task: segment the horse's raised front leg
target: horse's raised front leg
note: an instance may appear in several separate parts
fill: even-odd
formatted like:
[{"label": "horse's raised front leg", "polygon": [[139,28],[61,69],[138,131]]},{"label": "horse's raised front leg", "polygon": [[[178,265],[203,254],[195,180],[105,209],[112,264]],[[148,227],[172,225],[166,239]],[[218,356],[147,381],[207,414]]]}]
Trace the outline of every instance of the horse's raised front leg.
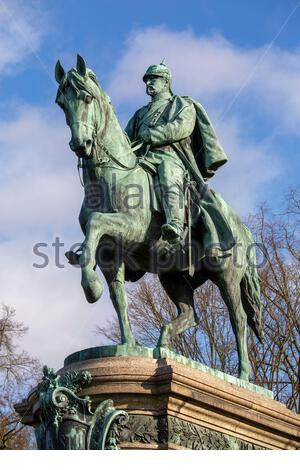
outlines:
[{"label": "horse's raised front leg", "polygon": [[121,262],[120,268],[113,266],[109,269],[102,270],[108,284],[111,299],[118,316],[119,323],[121,336],[121,344],[131,346],[135,346],[135,340],[133,336],[128,315],[128,307],[127,296],[124,284],[125,282],[125,269],[124,262]]},{"label": "horse's raised front leg", "polygon": [[98,275],[94,269],[97,264],[96,254],[99,242],[104,235],[114,238],[121,236],[127,232],[130,225],[123,214],[104,214],[96,212],[90,213],[85,229],[86,236],[82,248],[82,253],[79,260],[82,272],[82,278],[81,283],[87,299],[89,303],[94,303],[101,297],[103,290],[103,285]]},{"label": "horse's raised front leg", "polygon": [[171,349],[171,339],[179,334],[192,327],[197,325],[198,321],[197,315],[195,311],[193,296],[193,289],[182,273],[173,273],[161,275],[159,278],[167,294],[174,303],[178,312],[178,317],[169,324],[162,326],[159,340],[157,346]]},{"label": "horse's raised front leg", "polygon": [[86,237],[82,246],[82,253],[79,260],[82,274],[81,283],[83,289],[87,300],[90,304],[96,302],[101,296],[103,292],[103,285],[98,275],[95,271],[96,261],[96,253],[99,241],[102,235],[101,222],[100,214],[92,213],[89,218],[85,228]]}]

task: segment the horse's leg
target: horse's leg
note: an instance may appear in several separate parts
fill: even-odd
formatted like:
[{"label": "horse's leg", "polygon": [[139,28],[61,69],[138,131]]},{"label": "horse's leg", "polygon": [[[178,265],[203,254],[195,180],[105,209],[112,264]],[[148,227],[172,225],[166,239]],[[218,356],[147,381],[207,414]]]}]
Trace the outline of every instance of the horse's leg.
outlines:
[{"label": "horse's leg", "polygon": [[220,278],[213,281],[219,286],[222,297],[228,309],[231,323],[236,340],[239,363],[239,378],[248,381],[250,380],[250,374],[251,370],[248,356],[247,339],[247,317],[242,305],[240,286],[240,279],[234,279],[234,276],[230,275],[229,271],[223,271]]},{"label": "horse's leg", "polygon": [[82,253],[80,257],[80,263],[82,271],[82,278],[81,283],[87,299],[89,303],[94,303],[101,297],[103,290],[103,285],[98,275],[95,271],[94,268],[97,263],[96,254],[99,242],[103,235],[107,235],[113,237],[118,237],[127,230],[128,232],[128,221],[124,218],[124,214],[105,214],[94,212],[90,214],[90,215],[85,228],[86,237],[82,247]]},{"label": "horse's leg", "polygon": [[124,284],[125,282],[125,266],[123,261],[119,268],[113,268],[110,270],[103,270],[103,273],[108,284],[111,299],[118,316],[119,323],[120,327],[121,339],[121,344],[125,344],[131,346],[135,346],[135,340],[133,336],[129,320],[128,313],[128,306],[127,297]]},{"label": "horse's leg", "polygon": [[[81,271],[82,275],[81,280],[81,284],[88,302],[93,303],[97,301],[101,296],[103,292],[103,285],[98,275],[95,271],[94,268],[96,264],[96,253],[101,233],[100,226],[96,223],[95,213],[92,213],[87,222],[85,228],[85,239],[82,245],[82,254],[80,255],[79,262],[81,266]],[[99,222],[98,217],[97,222]]]},{"label": "horse's leg", "polygon": [[193,288],[182,273],[170,273],[168,274],[164,274],[159,276],[160,281],[167,294],[174,303],[178,312],[178,317],[170,323],[162,327],[157,347],[161,347],[170,348],[171,346],[170,339],[175,336],[194,326],[198,323],[198,318],[194,307]]}]

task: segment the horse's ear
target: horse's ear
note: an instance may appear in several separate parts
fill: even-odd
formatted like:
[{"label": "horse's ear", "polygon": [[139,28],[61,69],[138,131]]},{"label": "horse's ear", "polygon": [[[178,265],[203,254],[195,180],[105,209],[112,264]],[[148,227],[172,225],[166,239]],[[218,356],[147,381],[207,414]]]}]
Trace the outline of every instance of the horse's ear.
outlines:
[{"label": "horse's ear", "polygon": [[85,77],[86,73],[86,65],[84,60],[78,53],[77,55],[77,72],[83,77]]},{"label": "horse's ear", "polygon": [[55,67],[55,77],[56,81],[60,84],[62,81],[65,75],[65,72],[59,60],[58,60]]}]

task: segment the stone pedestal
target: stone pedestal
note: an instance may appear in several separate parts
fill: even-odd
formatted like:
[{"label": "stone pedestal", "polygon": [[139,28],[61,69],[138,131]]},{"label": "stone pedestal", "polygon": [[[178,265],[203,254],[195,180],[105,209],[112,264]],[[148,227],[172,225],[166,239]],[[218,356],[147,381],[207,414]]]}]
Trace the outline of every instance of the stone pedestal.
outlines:
[{"label": "stone pedestal", "polygon": [[[120,431],[119,444],[120,449],[251,449],[300,449],[300,416],[290,411],[282,404],[273,400],[271,392],[210,369],[166,350],[153,350],[145,348],[135,348],[130,351],[120,347],[99,347],[76,353],[66,359],[64,368],[58,371],[59,376],[71,371],[88,371],[93,379],[80,391],[79,396],[90,396],[93,410],[102,402],[108,399],[112,400],[116,409],[126,410],[130,418]],[[28,407],[23,419],[23,423],[35,426],[38,422],[39,404],[34,390],[26,402],[17,405],[17,411],[21,414]]]}]

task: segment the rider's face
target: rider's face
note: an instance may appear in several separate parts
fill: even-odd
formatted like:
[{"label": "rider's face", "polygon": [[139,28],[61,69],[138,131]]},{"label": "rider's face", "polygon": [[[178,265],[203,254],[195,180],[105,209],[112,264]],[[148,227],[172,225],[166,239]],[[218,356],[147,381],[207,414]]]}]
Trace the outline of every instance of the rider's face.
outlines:
[{"label": "rider's face", "polygon": [[165,78],[158,76],[152,75],[148,75],[145,81],[146,85],[146,93],[150,96],[152,97],[162,92],[167,90],[169,86],[168,82]]}]

